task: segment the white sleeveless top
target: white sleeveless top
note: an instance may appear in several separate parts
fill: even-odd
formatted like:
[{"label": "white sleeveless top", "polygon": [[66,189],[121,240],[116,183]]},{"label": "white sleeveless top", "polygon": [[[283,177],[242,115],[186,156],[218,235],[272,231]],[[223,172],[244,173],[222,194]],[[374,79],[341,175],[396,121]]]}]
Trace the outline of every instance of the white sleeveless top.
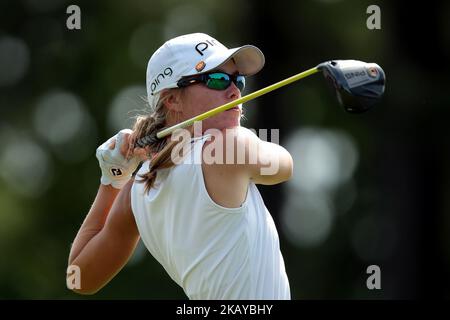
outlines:
[{"label": "white sleeveless top", "polygon": [[[155,184],[147,195],[144,191],[144,183],[134,182],[131,191],[131,205],[142,241],[153,256],[164,268],[173,280],[182,288],[189,299],[290,299],[290,289],[283,258],[280,250],[278,234],[273,220],[255,184],[250,182],[245,202],[239,208],[226,208],[216,203],[210,198],[205,186],[200,162],[203,144],[208,135],[191,139],[192,153],[179,164],[171,168],[158,170]],[[149,160],[139,170],[138,175],[149,171]]]}]

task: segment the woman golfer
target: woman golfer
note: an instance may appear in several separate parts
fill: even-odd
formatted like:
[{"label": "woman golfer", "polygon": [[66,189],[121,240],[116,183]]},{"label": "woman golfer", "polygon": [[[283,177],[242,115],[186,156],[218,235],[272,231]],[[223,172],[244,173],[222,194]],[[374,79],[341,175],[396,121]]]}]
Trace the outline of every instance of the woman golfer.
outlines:
[{"label": "woman golfer", "polygon": [[[218,41],[206,34],[198,33],[177,37],[168,41],[153,54],[147,67],[147,92],[151,112],[138,118],[132,130],[123,130],[96,149],[102,173],[101,182],[96,198],[73,243],[69,258],[69,265],[79,267],[81,288],[73,290],[83,294],[94,294],[110,281],[128,261],[140,237],[147,248],[177,284],[181,286],[189,299],[290,299],[290,289],[280,248],[277,230],[255,184],[273,185],[287,180],[292,176],[293,164],[291,155],[281,146],[259,139],[252,131],[240,126],[242,105],[222,112],[201,122],[201,134],[190,136],[186,146],[190,156],[175,162],[173,150],[180,145],[173,137],[158,139],[155,134],[163,128],[171,126],[240,97],[245,84],[245,77],[259,72],[264,64],[264,56],[258,48],[248,45],[229,50]],[[256,161],[236,161],[240,151],[248,159],[255,155],[251,146],[257,146]],[[263,174],[268,163],[277,163],[277,170],[270,174]],[[205,161],[213,154],[224,161]],[[142,165],[133,178],[132,175],[142,161]]]}]

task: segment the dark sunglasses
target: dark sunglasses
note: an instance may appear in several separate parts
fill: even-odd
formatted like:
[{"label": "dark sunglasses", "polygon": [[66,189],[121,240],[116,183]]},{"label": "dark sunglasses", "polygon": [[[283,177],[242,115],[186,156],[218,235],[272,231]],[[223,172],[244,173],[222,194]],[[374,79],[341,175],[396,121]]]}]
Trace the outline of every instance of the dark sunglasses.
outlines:
[{"label": "dark sunglasses", "polygon": [[193,84],[200,83],[204,83],[208,88],[218,90],[225,90],[231,85],[232,81],[241,92],[245,86],[245,77],[241,75],[232,75],[222,72],[212,72],[210,73],[190,76],[180,79],[177,83],[178,87],[186,87]]}]

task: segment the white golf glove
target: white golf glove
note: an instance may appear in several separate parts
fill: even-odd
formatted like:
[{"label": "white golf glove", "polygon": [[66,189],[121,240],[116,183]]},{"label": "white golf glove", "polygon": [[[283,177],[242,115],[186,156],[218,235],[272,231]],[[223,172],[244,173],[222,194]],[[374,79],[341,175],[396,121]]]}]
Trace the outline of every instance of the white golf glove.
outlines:
[{"label": "white golf glove", "polygon": [[[121,148],[127,151],[128,147],[124,148],[122,145],[126,142],[125,135],[133,132],[129,129],[124,129],[108,140],[97,148],[96,154],[102,174],[101,180],[101,184],[106,185],[110,185],[117,189],[121,189],[129,180],[141,161],[139,157],[135,156],[128,159],[121,153]],[[115,139],[115,146],[113,149],[109,148]]]}]

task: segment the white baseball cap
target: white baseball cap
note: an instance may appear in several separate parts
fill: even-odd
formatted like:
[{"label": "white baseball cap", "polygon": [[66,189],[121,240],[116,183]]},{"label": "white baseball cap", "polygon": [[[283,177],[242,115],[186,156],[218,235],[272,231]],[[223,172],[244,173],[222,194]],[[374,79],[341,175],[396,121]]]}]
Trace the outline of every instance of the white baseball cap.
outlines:
[{"label": "white baseball cap", "polygon": [[217,68],[224,64],[229,60],[233,58],[238,70],[239,74],[246,76],[254,75],[261,70],[265,62],[264,56],[260,49],[252,45],[245,45],[240,47],[229,49],[217,40],[207,34],[201,33],[191,33],[193,34],[182,35],[167,41],[153,54],[148,63],[146,77],[146,82],[148,101],[151,107],[155,107],[159,97],[159,93],[164,89],[173,88],[178,88],[177,83],[182,77],[205,73],[209,71]]}]

